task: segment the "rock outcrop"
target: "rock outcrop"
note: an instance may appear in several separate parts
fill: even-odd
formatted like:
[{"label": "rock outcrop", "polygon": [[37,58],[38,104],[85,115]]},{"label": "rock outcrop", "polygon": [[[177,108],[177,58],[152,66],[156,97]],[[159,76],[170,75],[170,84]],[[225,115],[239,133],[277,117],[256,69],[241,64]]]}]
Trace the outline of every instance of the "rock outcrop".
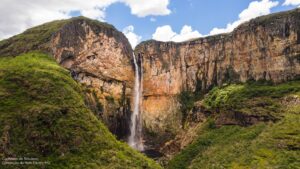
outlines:
[{"label": "rock outcrop", "polygon": [[150,131],[150,133],[164,133],[177,132],[181,125],[181,121],[180,105],[177,98],[178,94],[184,91],[199,92],[204,92],[210,89],[214,86],[220,86],[226,83],[264,80],[278,83],[298,78],[300,74],[300,8],[296,10],[259,17],[241,25],[231,33],[201,38],[179,43],[170,42],[146,41],[137,46],[135,50],[136,55],[140,57],[142,61],[143,73],[143,103],[142,107],[145,126],[145,131]]},{"label": "rock outcrop", "polygon": [[129,132],[129,127],[131,111],[131,99],[134,77],[134,70],[132,58],[132,49],[126,37],[111,25],[83,17],[77,17],[67,20],[62,20],[50,22],[30,29],[21,34],[0,42],[0,56],[13,56],[33,50],[37,50],[52,55],[59,64],[70,71],[73,78],[85,86],[87,104],[119,139],[125,139]]},{"label": "rock outcrop", "polygon": [[72,21],[64,26],[57,32],[53,36],[51,42],[52,48],[52,53],[57,62],[64,67],[70,70],[74,79],[85,85],[90,92],[87,92],[87,99],[92,108],[104,121],[110,130],[120,138],[128,135],[131,110],[130,106],[131,92],[133,87],[134,75],[131,61],[132,57],[132,49],[126,37],[120,32],[110,25],[90,20],[83,18],[79,18]]}]

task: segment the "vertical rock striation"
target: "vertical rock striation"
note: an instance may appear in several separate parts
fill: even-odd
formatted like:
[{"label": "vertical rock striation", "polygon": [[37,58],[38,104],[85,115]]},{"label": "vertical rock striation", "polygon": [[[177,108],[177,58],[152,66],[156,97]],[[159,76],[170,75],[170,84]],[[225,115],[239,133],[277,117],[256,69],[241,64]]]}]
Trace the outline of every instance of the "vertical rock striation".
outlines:
[{"label": "vertical rock striation", "polygon": [[179,43],[170,42],[146,41],[137,46],[135,51],[136,55],[142,57],[143,75],[143,116],[146,130],[150,133],[162,133],[167,134],[173,132],[180,128],[181,122],[180,104],[177,99],[178,94],[184,91],[206,91],[214,86],[220,86],[226,83],[235,82],[245,82],[251,80],[265,80],[277,83],[298,78],[300,74],[300,8],[296,10],[274,14],[257,18],[241,25],[231,33],[201,38]]},{"label": "vertical rock striation", "polygon": [[120,138],[123,139],[129,134],[129,125],[131,112],[130,103],[134,78],[134,73],[132,63],[132,49],[125,36],[120,32],[116,30],[113,26],[84,18],[77,18],[65,25],[57,32],[53,36],[51,42],[53,55],[57,62],[71,71],[73,78],[86,86],[87,90],[87,99],[91,107],[103,120],[107,125],[110,130]]}]

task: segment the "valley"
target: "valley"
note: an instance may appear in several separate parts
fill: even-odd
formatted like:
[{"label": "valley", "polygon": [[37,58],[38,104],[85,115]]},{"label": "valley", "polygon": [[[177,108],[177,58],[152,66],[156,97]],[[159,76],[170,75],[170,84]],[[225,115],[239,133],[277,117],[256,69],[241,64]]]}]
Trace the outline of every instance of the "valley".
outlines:
[{"label": "valley", "polygon": [[[292,10],[258,17],[240,25],[232,33],[203,37],[182,42],[163,42],[152,40],[142,42],[133,49],[125,35],[110,24],[83,17],[75,17],[70,19],[53,21],[29,29],[19,35],[0,41],[0,158],[34,157],[47,162],[42,168],[129,168],[167,168],[171,169],[200,168],[299,168],[300,162],[300,8]],[[1,163],[0,168],[15,168],[15,165],[5,165]],[[30,168],[37,168],[40,166],[31,165]]]}]

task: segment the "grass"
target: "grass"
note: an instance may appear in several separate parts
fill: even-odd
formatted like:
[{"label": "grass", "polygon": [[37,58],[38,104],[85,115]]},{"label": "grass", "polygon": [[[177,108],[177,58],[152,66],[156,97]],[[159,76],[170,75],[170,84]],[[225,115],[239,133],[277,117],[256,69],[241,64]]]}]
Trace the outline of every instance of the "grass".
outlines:
[{"label": "grass", "polygon": [[207,124],[199,133],[199,137],[190,145],[172,159],[169,163],[167,168],[174,169],[195,168],[247,168],[252,169],[257,168],[297,168],[300,163],[300,147],[299,140],[300,142],[299,122],[300,118],[299,115],[289,114],[281,122],[273,124],[266,124],[262,123],[250,127],[230,126],[224,126],[220,128],[209,128]]},{"label": "grass", "polygon": [[71,20],[59,20],[57,21],[49,22],[33,28],[31,28],[27,30],[21,34],[17,35],[5,40],[1,41],[0,42],[0,56],[15,56],[25,52],[28,52],[34,50],[40,50],[49,52],[50,50],[50,42],[52,35],[56,32],[64,25],[70,21]]},{"label": "grass", "polygon": [[220,110],[216,116],[231,111],[240,111],[240,112],[254,115],[267,114],[275,115],[279,120],[274,123],[270,122],[265,123],[260,122],[248,127],[243,127],[235,125],[216,127],[212,118],[207,121],[204,126],[198,132],[198,138],[191,144],[173,158],[166,167],[171,169],[200,168],[238,168],[245,169],[274,168],[299,168],[300,164],[300,105],[292,101],[284,103],[285,98],[300,98],[300,81],[292,81],[277,85],[256,83],[240,84],[234,84],[219,88],[215,88],[206,95],[203,102],[205,107],[212,111]]},{"label": "grass", "polygon": [[[45,168],[120,168],[161,168],[156,163],[130,148],[124,143],[119,142],[85,105],[81,86],[72,79],[69,72],[58,65],[48,56],[44,54],[34,52],[11,58],[1,58],[0,61],[0,145],[0,159],[11,157],[30,157],[39,158],[39,161],[47,161],[51,163],[43,167]],[[14,168],[23,166],[16,166],[2,165],[0,168]],[[42,168],[38,165],[29,165],[28,168]]]},{"label": "grass", "polygon": [[235,84],[229,85],[225,87],[219,88],[216,87],[212,90],[209,93],[204,99],[203,103],[206,108],[213,111],[217,109],[224,112],[233,111],[238,111],[245,114],[262,115],[268,115],[275,116],[280,115],[281,110],[281,106],[280,99],[288,94],[300,92],[300,81],[299,80],[295,81],[292,81],[278,85],[274,85],[266,83],[257,83]]},{"label": "grass", "polygon": [[[182,169],[190,167],[191,163],[197,163],[192,165],[200,167],[203,166],[203,168],[209,168],[215,165],[215,168],[220,168],[225,167],[225,163],[230,163],[230,160],[234,159],[242,153],[229,153],[236,150],[236,148],[240,149],[243,147],[245,147],[247,142],[253,140],[262,130],[263,126],[259,126],[247,129],[236,126],[229,126],[223,127],[219,129],[210,129],[207,124],[204,129],[202,129],[200,136],[194,143],[190,145],[179,154],[173,159],[169,162],[168,168],[173,169]],[[201,162],[197,162],[198,159]]]},{"label": "grass", "polygon": [[69,19],[52,21],[29,29],[18,35],[11,37],[11,38],[0,41],[0,56],[16,56],[23,53],[29,52],[35,50],[43,51],[44,52],[51,53],[51,39],[53,34],[54,34],[58,31],[65,25],[73,21],[80,20],[84,20],[91,25],[96,25],[97,28],[100,28],[100,30],[116,30],[112,25],[102,22],[101,22],[80,16],[81,17],[76,17]]}]

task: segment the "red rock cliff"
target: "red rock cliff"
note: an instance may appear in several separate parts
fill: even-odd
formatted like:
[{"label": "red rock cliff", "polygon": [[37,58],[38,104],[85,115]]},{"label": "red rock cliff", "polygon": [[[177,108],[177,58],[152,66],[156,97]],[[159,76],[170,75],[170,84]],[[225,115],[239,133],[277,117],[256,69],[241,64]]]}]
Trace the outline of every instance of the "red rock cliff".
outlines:
[{"label": "red rock cliff", "polygon": [[234,82],[245,82],[249,80],[266,80],[278,83],[288,80],[299,78],[300,72],[300,8],[296,10],[260,17],[243,24],[237,28],[231,33],[207,37],[179,43],[170,42],[146,41],[137,46],[135,53],[142,59],[143,73],[143,116],[146,129],[155,132],[163,132],[168,133],[171,131],[176,132],[180,127],[181,114],[179,111],[180,104],[177,100],[177,95],[184,91],[205,91],[217,85],[220,86],[225,83]]},{"label": "red rock cliff", "polygon": [[52,54],[57,61],[64,67],[71,70],[72,77],[87,87],[87,96],[90,105],[95,112],[99,114],[112,132],[121,138],[129,133],[129,121],[131,112],[130,103],[134,78],[132,63],[132,49],[126,37],[120,32],[116,30],[113,26],[84,18],[78,18],[65,25],[57,32],[52,36],[51,45]]}]

